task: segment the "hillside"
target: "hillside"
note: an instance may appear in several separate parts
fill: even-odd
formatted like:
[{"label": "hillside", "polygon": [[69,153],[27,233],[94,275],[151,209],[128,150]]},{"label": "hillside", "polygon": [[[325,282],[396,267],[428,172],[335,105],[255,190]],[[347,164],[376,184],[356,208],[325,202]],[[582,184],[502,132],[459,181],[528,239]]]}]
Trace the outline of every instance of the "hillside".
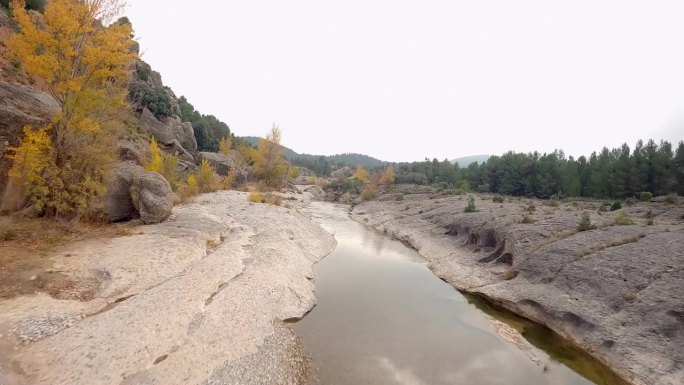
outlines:
[{"label": "hillside", "polygon": [[483,162],[485,162],[492,156],[490,155],[473,155],[475,156],[470,156],[457,158],[449,161],[454,164],[458,164],[461,167],[466,167],[471,164],[471,163],[476,162],[479,164]]},{"label": "hillside", "polygon": [[[375,168],[383,166],[386,163],[381,160],[366,155],[354,153],[347,153],[332,155],[322,155],[300,154],[289,148],[281,145],[284,157],[288,160],[295,161],[295,163],[307,163],[320,162],[322,157],[327,163],[337,165],[355,166],[360,165],[369,168]],[[255,146],[258,146],[259,137],[249,136],[239,138]]]}]

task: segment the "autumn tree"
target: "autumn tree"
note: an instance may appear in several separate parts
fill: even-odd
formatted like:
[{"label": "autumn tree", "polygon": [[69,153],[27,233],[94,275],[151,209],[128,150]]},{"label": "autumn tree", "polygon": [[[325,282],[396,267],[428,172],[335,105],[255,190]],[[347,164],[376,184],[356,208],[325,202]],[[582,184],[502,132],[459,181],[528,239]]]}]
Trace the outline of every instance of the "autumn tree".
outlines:
[{"label": "autumn tree", "polygon": [[222,155],[230,156],[233,144],[231,139],[226,137],[222,137],[219,142],[219,153],[224,154]]},{"label": "autumn tree", "polygon": [[379,184],[382,185],[386,185],[393,184],[395,181],[395,175],[393,167],[390,165],[388,165],[381,174],[379,180]]},{"label": "autumn tree", "polygon": [[287,165],[283,158],[282,149],[280,144],[281,140],[281,130],[274,124],[270,132],[264,138],[260,138],[257,149],[254,155],[254,169],[257,176],[269,187],[274,187],[278,185],[282,178],[287,172]]},{"label": "autumn tree", "polygon": [[370,174],[363,166],[359,165],[356,170],[352,176],[352,178],[353,178],[363,183],[368,183],[370,179]]},{"label": "autumn tree", "polygon": [[[48,91],[61,106],[61,112],[46,126],[26,129],[19,145],[13,149],[13,166],[10,173],[23,193],[38,210],[52,216],[90,213],[95,198],[105,192],[104,179],[110,165],[115,159],[114,130],[116,126],[115,114],[124,106],[130,65],[137,55],[130,49],[133,43],[131,26],[126,23],[109,24],[122,9],[123,3],[119,0],[50,0],[45,7],[43,17],[38,19],[26,11],[24,0],[13,0],[11,6],[13,16],[20,30],[5,42],[12,58],[18,60],[27,74],[43,80]],[[40,159],[33,155],[41,153]]]}]

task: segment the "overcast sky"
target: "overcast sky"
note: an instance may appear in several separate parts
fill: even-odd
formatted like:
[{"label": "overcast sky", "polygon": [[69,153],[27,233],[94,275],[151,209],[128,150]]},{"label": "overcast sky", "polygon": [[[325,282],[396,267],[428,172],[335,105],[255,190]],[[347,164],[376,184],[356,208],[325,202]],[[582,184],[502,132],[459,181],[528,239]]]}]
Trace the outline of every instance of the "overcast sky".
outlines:
[{"label": "overcast sky", "polygon": [[275,121],[283,131],[283,144],[299,152],[322,154],[359,152],[390,161],[409,161],[436,157],[440,159],[479,154],[499,154],[508,150],[547,152],[559,147],[571,155],[589,154],[603,146],[615,147],[626,141],[632,147],[638,138],[667,139],[676,143],[684,138],[684,1],[546,1],[447,1],[350,0],[340,1],[306,0],[232,1],[130,0],[127,11],[140,42],[143,56],[179,96],[184,94],[201,113],[215,115],[227,123],[238,136],[263,136]]}]

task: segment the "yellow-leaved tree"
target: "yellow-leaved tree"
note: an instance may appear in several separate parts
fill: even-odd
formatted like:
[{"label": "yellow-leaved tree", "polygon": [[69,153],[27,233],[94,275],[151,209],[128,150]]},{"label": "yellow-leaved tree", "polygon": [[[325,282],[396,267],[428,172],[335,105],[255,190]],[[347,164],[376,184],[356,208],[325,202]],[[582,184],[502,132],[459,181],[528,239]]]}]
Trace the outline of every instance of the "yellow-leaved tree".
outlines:
[{"label": "yellow-leaved tree", "polygon": [[[25,128],[23,138],[17,147],[12,148],[13,165],[10,175],[23,194],[39,211],[52,216],[89,214],[93,209],[94,198],[105,193],[104,178],[116,156],[114,141],[115,114],[124,106],[130,66],[137,54],[131,50],[133,43],[131,26],[127,23],[110,23],[123,7],[122,0],[51,0],[46,4],[42,18],[25,11],[23,0],[13,0],[11,4],[12,14],[20,29],[6,41],[10,56],[19,61],[27,74],[43,80],[48,91],[60,105],[62,111],[45,127]],[[39,153],[45,156],[34,157]]]},{"label": "yellow-leaved tree", "polygon": [[379,178],[379,184],[382,185],[386,185],[393,184],[395,181],[395,174],[392,166],[390,165],[389,164],[381,174]]},{"label": "yellow-leaved tree", "polygon": [[284,160],[280,144],[281,140],[281,130],[274,124],[270,132],[265,137],[259,139],[258,147],[254,156],[254,169],[257,176],[269,187],[274,187],[283,181],[283,177],[287,172],[287,164]]},{"label": "yellow-leaved tree", "polygon": [[363,183],[368,183],[370,179],[370,175],[368,171],[362,166],[358,164],[357,168],[352,177]]},{"label": "yellow-leaved tree", "polygon": [[226,156],[230,156],[231,155],[232,145],[233,147],[232,141],[230,138],[222,137],[219,142],[219,153],[220,153]]}]

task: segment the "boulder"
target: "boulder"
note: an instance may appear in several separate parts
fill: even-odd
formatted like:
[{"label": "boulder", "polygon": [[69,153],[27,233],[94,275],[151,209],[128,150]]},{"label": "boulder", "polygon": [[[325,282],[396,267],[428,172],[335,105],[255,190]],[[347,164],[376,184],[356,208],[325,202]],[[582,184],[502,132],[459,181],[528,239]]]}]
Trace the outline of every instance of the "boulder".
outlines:
[{"label": "boulder", "polygon": [[171,145],[176,139],[174,132],[169,126],[158,120],[150,110],[144,107],[140,117],[140,121],[142,129],[152,135],[160,144],[167,145]]},{"label": "boulder", "polygon": [[132,161],[125,161],[116,165],[108,182],[107,193],[105,197],[105,212],[108,220],[112,222],[127,220],[133,217],[135,213],[135,208],[129,190],[133,179],[133,175],[137,172],[145,172],[144,168]]},{"label": "boulder", "polygon": [[146,224],[153,224],[162,222],[168,218],[171,214],[173,203],[173,193],[171,187],[166,179],[160,174],[156,172],[143,171],[134,173],[129,191],[134,206],[140,216],[141,221]]},{"label": "boulder", "polygon": [[225,176],[229,174],[231,170],[235,168],[235,163],[233,159],[225,155],[220,153],[208,152],[200,152],[199,155],[202,160],[207,160],[210,165],[214,168],[217,173],[222,176]]},{"label": "boulder", "polygon": [[194,131],[191,123],[189,122],[182,123],[180,119],[176,116],[175,116],[164,119],[164,124],[169,127],[174,136],[183,148],[189,151],[197,151],[197,144],[196,139],[194,135]]},{"label": "boulder", "polygon": [[316,185],[312,185],[303,189],[304,192],[309,193],[314,200],[324,200],[326,196],[325,192],[320,186]]},{"label": "boulder", "polygon": [[125,161],[116,165],[108,184],[108,190],[105,199],[105,209],[108,220],[113,222],[127,220],[139,215],[143,223],[150,224],[162,222],[170,215],[173,204],[173,194],[170,186],[164,177],[158,173],[147,171],[139,165],[131,161]]},{"label": "boulder", "polygon": [[343,204],[351,204],[354,198],[350,192],[346,192],[339,198],[339,202]]}]

